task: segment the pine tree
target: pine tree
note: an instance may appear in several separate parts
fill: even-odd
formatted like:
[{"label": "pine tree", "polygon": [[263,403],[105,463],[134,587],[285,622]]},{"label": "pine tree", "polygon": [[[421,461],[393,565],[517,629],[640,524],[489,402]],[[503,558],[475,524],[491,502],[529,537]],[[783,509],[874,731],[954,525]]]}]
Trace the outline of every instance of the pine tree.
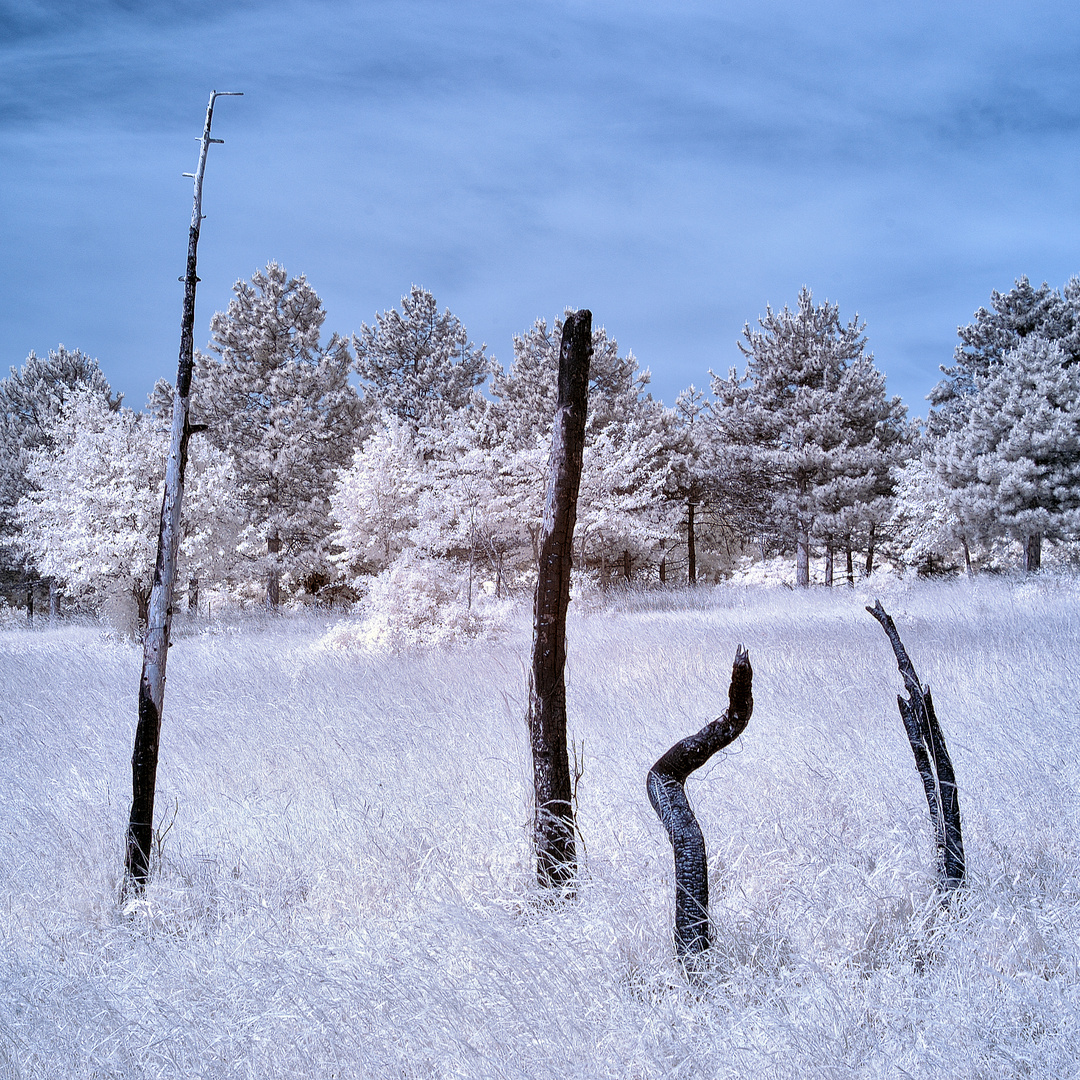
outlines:
[{"label": "pine tree", "polygon": [[114,409],[119,408],[119,398],[114,398],[111,389],[96,360],[89,358],[79,350],[70,351],[61,345],[43,358],[31,352],[21,369],[11,368],[10,376],[0,381],[0,544],[6,544],[8,552],[17,547],[18,531],[16,508],[20,499],[33,491],[28,469],[34,451],[55,445],[55,426],[64,404],[77,394],[87,392],[98,397]]},{"label": "pine tree", "polygon": [[774,513],[792,524],[796,548],[796,581],[799,586],[809,586],[810,537],[816,521],[820,532],[830,539],[838,527],[845,536],[851,522],[843,518],[845,508],[864,502],[888,467],[876,462],[898,438],[903,411],[898,399],[885,400],[883,379],[874,371],[872,357],[865,353],[864,325],[856,317],[845,324],[840,321],[838,305],[814,304],[810,289],[801,288],[796,309],[774,312],[770,307],[759,321],[760,330],[746,326],[739,347],[748,360],[746,373],[741,379],[733,369],[726,380],[713,376],[713,418],[722,441],[740,449],[755,469],[771,476]]},{"label": "pine tree", "polygon": [[1073,277],[1065,286],[1063,295],[1043,282],[1038,288],[1032,286],[1026,276],[1022,276],[1006,294],[993,289],[991,296],[991,310],[981,306],[975,313],[972,323],[958,328],[959,342],[955,348],[953,366],[940,368],[946,378],[940,381],[928,396],[933,408],[928,419],[928,430],[935,435],[963,423],[968,400],[976,393],[975,381],[979,377],[988,375],[992,366],[1002,361],[1007,353],[1017,348],[1029,335],[1060,343],[1071,363],[1080,358],[1080,278]]},{"label": "pine tree", "polygon": [[280,265],[271,263],[248,282],[237,282],[227,312],[216,314],[211,323],[211,357],[199,353],[194,384],[193,419],[208,426],[207,438],[234,457],[238,487],[249,519],[238,549],[265,582],[267,606],[276,607],[283,581],[313,593],[330,577],[330,499],[337,469],[349,462],[358,438],[359,398],[348,382],[351,360],[347,342],[336,334],[323,346],[319,340],[325,316],[321,301],[303,275],[291,279]]},{"label": "pine tree", "polygon": [[950,504],[959,519],[987,536],[1003,536],[1023,543],[1025,570],[1040,569],[1042,539],[1070,539],[1080,535],[1080,367],[1058,343],[1032,334],[973,380],[973,392],[967,397],[968,413],[962,425],[939,437],[934,449],[935,467],[950,493]]},{"label": "pine tree", "polygon": [[375,418],[382,412],[391,413],[417,430],[445,426],[455,412],[482,408],[483,398],[479,390],[491,371],[493,362],[485,353],[486,346],[475,347],[462,323],[447,309],[440,316],[433,294],[414,284],[408,296],[402,297],[400,313],[395,308],[377,315],[373,327],[363,323],[360,333],[353,336],[355,370],[361,380],[363,397],[368,416]]}]

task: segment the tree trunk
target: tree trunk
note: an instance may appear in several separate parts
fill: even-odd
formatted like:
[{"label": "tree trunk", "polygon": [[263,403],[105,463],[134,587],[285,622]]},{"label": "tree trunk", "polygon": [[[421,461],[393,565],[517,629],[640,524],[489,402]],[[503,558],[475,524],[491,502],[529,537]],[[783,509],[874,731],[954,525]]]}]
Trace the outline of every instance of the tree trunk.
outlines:
[{"label": "tree trunk", "polygon": [[34,619],[34,595],[33,586],[29,585],[27,590],[26,599],[27,623],[28,628],[32,628]]},{"label": "tree trunk", "polygon": [[280,602],[280,569],[276,557],[280,552],[283,546],[279,532],[277,530],[267,537],[267,553],[275,557],[272,561],[267,574],[267,583],[265,601],[266,609],[271,612],[277,612]]},{"label": "tree trunk", "polygon": [[60,590],[54,577],[49,582],[49,601],[50,623],[54,624],[59,620],[61,612]]},{"label": "tree trunk", "polygon": [[832,587],[834,583],[834,551],[830,542],[826,547],[825,560],[825,586]]},{"label": "tree trunk", "polygon": [[659,573],[659,579],[661,584],[666,584],[666,555],[661,558],[658,569]]},{"label": "tree trunk", "polygon": [[1024,551],[1024,572],[1038,572],[1041,567],[1041,555],[1042,533],[1032,533],[1025,538]]},{"label": "tree trunk", "polygon": [[535,594],[533,654],[529,686],[528,721],[534,769],[534,838],[540,887],[572,892],[576,875],[576,856],[571,784],[567,746],[565,680],[566,614],[570,596],[573,534],[582,465],[591,353],[591,312],[584,310],[567,314],[562,331],[557,399],[540,549],[540,570]]},{"label": "tree trunk", "polygon": [[845,539],[846,572],[847,582],[850,587],[854,587],[853,553],[850,535]]},{"label": "tree trunk", "polygon": [[496,598],[501,598],[502,594],[503,566],[504,553],[500,550],[497,557],[496,580]]},{"label": "tree trunk", "polygon": [[623,556],[623,565],[624,579],[628,582],[630,582],[632,578],[632,559],[630,551],[628,549],[624,549]]},{"label": "tree trunk", "polygon": [[697,580],[696,557],[695,514],[696,506],[693,501],[688,501],[687,508],[687,536],[688,558],[688,581],[690,585],[695,585]]},{"label": "tree trunk", "polygon": [[868,578],[873,574],[876,536],[876,523],[872,522],[869,529],[867,552],[865,567],[865,574]]},{"label": "tree trunk", "polygon": [[193,576],[189,578],[188,587],[188,614],[193,617],[198,614],[200,583],[198,578]]},{"label": "tree trunk", "polygon": [[710,943],[708,905],[708,868],[703,836],[685,794],[684,783],[689,774],[703,765],[714,754],[737,738],[746,727],[753,710],[752,673],[747,651],[738,646],[729,689],[729,706],[723,715],[675,745],[654,764],[647,777],[647,790],[651,804],[666,829],[673,848],[675,864],[675,944],[677,955],[684,960],[706,950]]},{"label": "tree trunk", "polygon": [[124,892],[142,892],[148,880],[160,731],[180,530],[180,515],[189,439],[194,430],[189,424],[189,403],[193,364],[193,338],[197,276],[197,248],[202,217],[201,202],[203,177],[209,145],[213,108],[218,91],[210,93],[197,171],[194,175],[194,203],[189,233],[177,382],[174,389],[173,411],[155,569],[150,599],[138,704],[138,719],[132,761],[132,803],[127,833]]},{"label": "tree trunk", "polygon": [[890,640],[908,695],[907,699],[898,695],[897,701],[924,789],[934,830],[938,853],[938,871],[946,903],[955,889],[964,883],[965,864],[957,786],[954,771],[941,729],[934,710],[929,687],[921,685],[893,621],[878,601],[873,608],[865,608],[882,626]]},{"label": "tree trunk", "polygon": [[809,565],[810,550],[809,533],[809,520],[801,514],[797,517],[797,534],[796,541],[797,545],[796,586],[801,587],[809,587],[810,582]]},{"label": "tree trunk", "polygon": [[974,576],[970,553],[969,545],[965,536],[960,536],[964,557],[966,574],[970,579]]}]

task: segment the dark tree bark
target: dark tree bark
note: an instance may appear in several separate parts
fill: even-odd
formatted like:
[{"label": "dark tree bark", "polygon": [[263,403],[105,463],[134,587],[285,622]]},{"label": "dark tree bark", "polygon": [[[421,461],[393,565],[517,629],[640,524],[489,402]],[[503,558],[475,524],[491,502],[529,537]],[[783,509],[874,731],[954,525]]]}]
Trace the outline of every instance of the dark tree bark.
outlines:
[{"label": "dark tree bark", "polygon": [[850,534],[845,541],[846,567],[846,576],[848,585],[854,588],[854,579],[853,554]]},{"label": "dark tree bark", "polygon": [[974,577],[974,573],[971,560],[970,549],[966,536],[960,536],[964,558],[966,574],[970,578]]},{"label": "dark tree bark", "polygon": [[194,186],[193,209],[189,233],[177,382],[174,391],[172,422],[154,577],[150,595],[142,672],[139,686],[138,719],[132,762],[133,796],[126,841],[124,892],[141,892],[148,881],[161,720],[180,534],[180,516],[189,438],[193,431],[189,424],[189,404],[193,365],[193,337],[197,275],[197,248],[202,217],[201,204],[203,175],[210,142],[221,142],[210,138],[213,110],[217,92],[210,93]]},{"label": "dark tree bark", "polygon": [[1024,551],[1024,572],[1038,572],[1041,566],[1042,533],[1032,533],[1025,538]]},{"label": "dark tree bark", "polygon": [[871,522],[869,529],[867,552],[865,566],[865,574],[867,577],[872,576],[874,565],[876,534],[876,523]]},{"label": "dark tree bark", "polygon": [[666,570],[666,556],[661,558],[658,570],[660,583],[665,584],[667,579]]},{"label": "dark tree bark", "polygon": [[33,628],[34,614],[34,591],[32,585],[28,587],[26,596],[27,626]]},{"label": "dark tree bark", "polygon": [[935,834],[938,853],[938,872],[946,901],[965,880],[965,863],[958,795],[955,775],[942,732],[933,707],[929,686],[922,686],[891,617],[884,611],[879,600],[873,608],[866,609],[883,627],[891,643],[908,695],[907,699],[898,695],[898,705],[923,785]]},{"label": "dark tree bark", "polygon": [[834,583],[834,552],[831,543],[826,547],[825,564],[825,583],[827,587],[832,587]]},{"label": "dark tree bark", "polygon": [[535,597],[533,653],[529,687],[528,719],[533,760],[535,805],[534,834],[538,879],[542,887],[572,892],[577,872],[571,784],[567,747],[565,682],[566,614],[570,596],[572,545],[583,456],[591,347],[591,312],[584,310],[567,314],[562,331],[557,398],[540,550],[539,573]]},{"label": "dark tree bark", "polygon": [[676,904],[674,938],[677,955],[681,958],[691,957],[706,950],[710,944],[707,858],[702,833],[686,797],[684,786],[686,778],[718,751],[733,742],[745,729],[752,713],[752,671],[747,651],[739,646],[736,653],[729,690],[729,707],[722,716],[709,723],[697,733],[677,743],[654,764],[647,777],[647,791],[651,804],[666,829],[674,851]]},{"label": "dark tree bark", "polygon": [[696,561],[695,517],[696,505],[693,501],[688,501],[687,512],[688,532],[687,536],[688,558],[688,581],[690,585],[695,585],[697,580]]},{"label": "dark tree bark", "polygon": [[188,587],[188,613],[193,617],[198,614],[200,582],[197,577],[193,576],[189,578]]},{"label": "dark tree bark", "polygon": [[632,580],[632,559],[630,551],[628,549],[624,549],[623,556],[623,567],[624,579],[628,582]]},{"label": "dark tree bark", "polygon": [[59,620],[61,612],[60,591],[58,584],[55,578],[49,579],[49,605],[50,623],[54,624]]}]

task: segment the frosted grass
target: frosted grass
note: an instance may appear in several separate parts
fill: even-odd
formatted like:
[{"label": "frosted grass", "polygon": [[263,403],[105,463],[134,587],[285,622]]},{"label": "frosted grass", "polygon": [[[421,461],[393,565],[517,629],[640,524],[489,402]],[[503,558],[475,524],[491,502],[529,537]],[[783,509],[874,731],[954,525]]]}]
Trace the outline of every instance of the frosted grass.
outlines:
[{"label": "frosted grass", "polygon": [[[140,653],[87,627],[0,634],[0,1077],[1073,1077],[1080,1059],[1080,766],[1074,729],[1080,686],[1080,588],[1066,578],[1038,582],[876,583],[924,681],[930,682],[958,775],[971,885],[958,910],[942,916],[933,904],[933,852],[925,801],[894,700],[902,685],[886,637],[863,608],[875,592],[726,589],[618,595],[576,606],[569,629],[569,733],[585,751],[578,812],[587,858],[579,901],[548,911],[534,904],[528,843],[530,766],[523,712],[529,637],[525,612],[502,642],[394,657],[331,648],[325,621],[284,621],[180,638],[170,656],[158,791],[160,849],[147,897],[124,916],[117,908]],[[707,841],[716,944],[702,985],[689,987],[673,962],[671,850],[644,794],[645,771],[666,748],[722,711],[737,642],[748,645],[755,670],[755,713],[746,734],[687,783]]]}]

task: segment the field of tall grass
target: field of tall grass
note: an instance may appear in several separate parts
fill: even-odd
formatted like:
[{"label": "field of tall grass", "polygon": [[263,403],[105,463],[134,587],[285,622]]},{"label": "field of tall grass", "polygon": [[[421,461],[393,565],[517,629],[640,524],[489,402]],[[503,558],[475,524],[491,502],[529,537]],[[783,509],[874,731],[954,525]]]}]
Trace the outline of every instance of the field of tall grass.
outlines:
[{"label": "field of tall grass", "polygon": [[[551,908],[535,903],[529,846],[531,766],[523,712],[529,612],[499,640],[397,656],[342,647],[325,619],[182,627],[170,656],[159,774],[156,872],[144,899],[122,911],[118,900],[141,650],[89,626],[0,632],[0,1078],[417,1078],[1064,1078],[1080,1075],[1080,763],[1076,726],[1080,689],[1080,582],[1052,577],[1032,583],[1002,580],[810,590],[723,588],[621,595],[570,604],[568,691],[571,735],[585,763],[577,794],[586,858],[578,900]],[[673,959],[672,851],[645,795],[645,773],[661,752],[723,710],[736,643],[746,643],[755,670],[753,719],[744,735],[686,784],[708,844],[715,943],[704,978],[690,986]],[[970,881],[962,901],[943,914],[934,901],[934,853],[926,804],[895,702],[902,685],[885,634],[862,607],[878,595],[895,619],[921,678],[930,683],[958,776]]]}]

